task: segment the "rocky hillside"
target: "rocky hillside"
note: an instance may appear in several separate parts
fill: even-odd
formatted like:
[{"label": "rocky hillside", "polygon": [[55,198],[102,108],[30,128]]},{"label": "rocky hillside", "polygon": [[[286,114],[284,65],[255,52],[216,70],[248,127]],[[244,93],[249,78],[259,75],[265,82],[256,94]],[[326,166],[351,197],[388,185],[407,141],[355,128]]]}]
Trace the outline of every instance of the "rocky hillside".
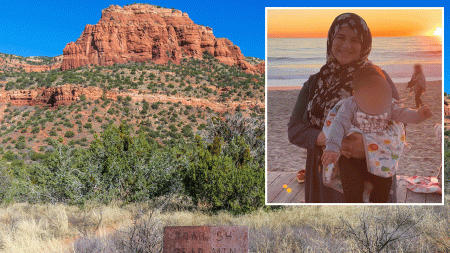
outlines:
[{"label": "rocky hillside", "polygon": [[[242,101],[214,101],[214,99],[202,98],[185,98],[180,96],[163,94],[159,93],[155,94],[150,91],[143,91],[132,89],[126,91],[117,89],[108,90],[97,87],[85,87],[82,85],[65,84],[60,86],[47,88],[45,87],[40,87],[36,89],[26,90],[0,90],[0,104],[10,104],[14,106],[49,106],[53,107],[61,105],[69,105],[83,97],[90,100],[105,99],[117,100],[120,97],[129,97],[132,102],[141,102],[145,100],[148,102],[168,102],[205,108],[209,108],[217,112],[224,112],[228,110],[234,111],[238,107],[244,110],[256,107],[260,108],[264,108],[264,101],[252,100],[250,99]],[[227,92],[228,88],[218,89],[212,86],[207,89],[213,90],[221,94]],[[0,120],[3,118],[0,114]]]},{"label": "rocky hillside", "polygon": [[115,63],[138,62],[150,61],[159,64],[164,64],[170,61],[179,64],[183,58],[202,58],[205,52],[213,56],[222,63],[229,65],[236,65],[248,73],[264,73],[264,63],[254,66],[246,61],[238,46],[234,45],[231,41],[225,38],[215,38],[212,28],[196,24],[189,18],[188,14],[175,9],[169,9],[147,4],[135,4],[122,7],[113,4],[102,11],[102,17],[96,25],[87,25],[79,38],[74,42],[68,43],[63,51],[63,59],[61,69],[66,70],[88,65],[110,66]]},{"label": "rocky hillside", "polygon": [[136,133],[142,133],[160,143],[169,143],[181,140],[193,140],[193,135],[202,131],[208,125],[208,119],[215,116],[222,117],[239,112],[244,117],[249,117],[255,120],[264,120],[264,76],[246,73],[236,66],[230,66],[222,63],[207,53],[202,59],[185,58],[178,64],[170,63],[163,65],[155,64],[150,62],[118,64],[105,67],[99,66],[87,66],[65,71],[56,70],[40,72],[14,72],[0,73],[0,155],[15,153],[26,160],[30,159],[30,152],[47,152],[55,141],[72,146],[88,146],[95,134],[99,134],[110,125],[118,125],[123,122],[131,124]]},{"label": "rocky hillside", "polygon": [[52,70],[61,68],[62,59],[63,59],[62,55],[54,57],[36,56],[28,57],[24,57],[10,54],[6,54],[0,53],[0,73],[11,72],[18,72],[22,71],[27,72],[39,72]]}]

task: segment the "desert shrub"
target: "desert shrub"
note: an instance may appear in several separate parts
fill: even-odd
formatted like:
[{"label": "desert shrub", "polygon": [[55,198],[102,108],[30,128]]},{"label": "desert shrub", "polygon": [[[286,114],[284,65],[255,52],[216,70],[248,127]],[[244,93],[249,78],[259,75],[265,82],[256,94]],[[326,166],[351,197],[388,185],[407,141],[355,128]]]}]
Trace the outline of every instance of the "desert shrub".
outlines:
[{"label": "desert shrub", "polygon": [[142,214],[136,217],[144,217],[139,219],[135,218],[132,225],[123,230],[119,230],[114,234],[112,236],[113,240],[112,241],[116,249],[120,252],[159,252],[162,250],[163,234],[163,224],[161,220],[152,212],[148,215],[146,215],[142,212],[139,213]]},{"label": "desert shrub", "polygon": [[67,138],[71,138],[75,136],[75,133],[72,131],[67,131],[64,136]]},{"label": "desert shrub", "polygon": [[399,207],[396,207],[389,210],[381,211],[373,209],[365,209],[357,216],[358,224],[353,224],[348,219],[341,216],[341,230],[345,237],[353,239],[356,243],[357,250],[363,252],[395,252],[400,246],[402,241],[410,241],[414,238],[420,236],[418,232],[418,227],[424,218],[425,213],[420,214],[417,218],[414,213],[415,210],[409,209],[405,210]]},{"label": "desert shrub", "polygon": [[133,201],[160,196],[177,189],[179,185],[176,173],[176,169],[183,164],[174,157],[176,150],[162,150],[158,149],[155,143],[149,143],[143,135],[131,138],[131,127],[127,125],[122,125],[118,127],[112,126],[103,133],[101,138],[98,138],[91,144],[90,151],[94,158],[102,169],[101,173],[105,187],[108,192],[116,194],[126,201]]},{"label": "desert shrub", "polygon": [[5,199],[8,189],[12,188],[11,187],[12,182],[12,176],[11,178],[10,172],[3,163],[0,163],[0,199]]},{"label": "desert shrub", "polygon": [[148,210],[139,208],[138,213],[133,216],[132,223],[131,225],[123,228],[117,229],[112,233],[102,236],[91,234],[85,236],[77,239],[73,244],[74,252],[77,253],[93,253],[108,252],[112,253],[127,252],[162,252],[163,234],[163,229],[164,223],[159,216],[159,210]]},{"label": "desert shrub", "polygon": [[1,199],[1,203],[22,202],[28,201],[30,202],[34,202],[40,198],[40,195],[45,194],[40,188],[35,186],[33,180],[30,180],[30,176],[36,165],[29,165],[25,164],[24,160],[18,160],[18,157],[9,164],[5,165],[0,163],[0,170],[3,170],[2,174],[6,180],[4,183],[9,185],[9,188],[0,190],[0,195],[4,195]]},{"label": "desert shrub", "polygon": [[[33,151],[32,151],[28,154],[30,155],[30,159],[33,161],[40,161],[44,159],[49,155],[41,153],[40,153]],[[42,148],[43,151],[43,146],[41,146]]]},{"label": "desert shrub", "polygon": [[151,104],[152,109],[156,110],[157,108],[158,110],[160,102],[156,102]]},{"label": "desert shrub", "polygon": [[127,125],[121,125],[120,127],[110,126],[105,130],[101,136],[96,138],[87,149],[71,147],[52,142],[52,144],[56,150],[42,161],[42,166],[36,167],[30,178],[39,187],[49,194],[41,196],[41,201],[47,202],[52,201],[75,204],[83,203],[87,200],[94,199],[109,201],[114,198],[127,202],[140,201],[149,199],[179,190],[180,185],[176,170],[186,164],[174,154],[180,153],[174,149],[163,149],[155,142],[148,142],[143,135],[132,137],[131,127]]},{"label": "desert shrub", "polygon": [[26,141],[24,136],[19,136],[17,142],[15,144],[15,148],[20,150],[26,148]]},{"label": "desert shrub", "polygon": [[31,131],[31,133],[35,134],[33,133],[39,133],[40,132],[40,128],[36,126],[37,127],[33,127]]},{"label": "desert shrub", "polygon": [[182,173],[183,181],[187,194],[192,197],[195,203],[204,203],[211,211],[215,211],[224,209],[236,214],[250,212],[264,205],[264,133],[264,122],[249,118],[245,118],[239,114],[224,118],[212,117],[208,120],[208,124],[201,134],[205,137],[195,136],[195,144],[192,153],[188,155],[190,164]]},{"label": "desert shrub", "polygon": [[[224,140],[224,142],[231,145],[224,145],[224,153],[236,155],[240,146],[247,145],[251,156],[258,165],[258,167],[265,167],[265,125],[263,119],[244,117],[239,113],[234,115],[229,115],[224,119],[217,117],[212,117],[207,121],[207,125],[203,133],[206,142],[212,142],[217,136],[221,136]],[[240,138],[233,143],[232,141],[234,138]]]},{"label": "desert shrub", "polygon": [[18,155],[14,153],[10,150],[6,151],[3,155],[3,159],[4,159],[11,162],[12,161],[16,160],[20,157]]},{"label": "desert shrub", "polygon": [[70,122],[70,121],[66,121],[62,124],[65,126],[69,128],[71,128],[75,125]]},{"label": "desert shrub", "polygon": [[140,114],[147,114],[147,112],[149,108],[149,103],[144,99],[142,102],[143,106],[142,111],[141,109]]},{"label": "desert shrub", "polygon": [[194,136],[192,132],[192,127],[189,125],[185,125],[182,129],[181,131],[184,137],[190,137],[192,138]]},{"label": "desert shrub", "polygon": [[[190,165],[182,170],[182,179],[186,192],[193,200],[197,204],[202,204],[208,207],[210,211],[227,210],[234,214],[247,213],[264,206],[264,167],[253,163],[250,154],[248,145],[239,146],[239,158],[232,156],[225,152],[222,152],[224,145],[222,137],[216,136],[211,144],[205,144],[201,137],[197,135],[195,138],[195,147],[192,153],[188,155],[190,161]],[[237,146],[235,142],[230,144]]]}]

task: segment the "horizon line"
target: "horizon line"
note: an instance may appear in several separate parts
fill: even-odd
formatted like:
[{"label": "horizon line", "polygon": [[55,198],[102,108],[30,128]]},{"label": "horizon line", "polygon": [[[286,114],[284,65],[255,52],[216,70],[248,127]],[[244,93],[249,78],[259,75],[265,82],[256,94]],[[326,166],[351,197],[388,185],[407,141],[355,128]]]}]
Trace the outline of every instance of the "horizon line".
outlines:
[{"label": "horizon line", "polygon": [[[372,38],[375,37],[439,37],[441,36],[431,35],[414,35],[412,36],[372,36]],[[287,37],[289,36],[282,37],[276,36],[269,36],[266,38],[327,38],[327,36],[323,37],[313,37],[291,36]]]}]

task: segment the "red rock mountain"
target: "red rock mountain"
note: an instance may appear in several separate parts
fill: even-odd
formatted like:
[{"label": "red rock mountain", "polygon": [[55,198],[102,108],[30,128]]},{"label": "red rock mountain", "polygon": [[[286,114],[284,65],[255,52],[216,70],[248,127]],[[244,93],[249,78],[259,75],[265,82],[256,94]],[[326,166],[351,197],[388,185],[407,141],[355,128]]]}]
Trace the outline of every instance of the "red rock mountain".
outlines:
[{"label": "red rock mountain", "polygon": [[163,8],[147,4],[135,4],[123,7],[112,5],[102,11],[102,17],[96,25],[86,25],[85,29],[79,38],[74,42],[68,43],[62,52],[64,56],[61,68],[63,70],[71,69],[91,64],[104,66],[108,66],[117,63],[125,63],[130,61],[141,62],[149,60],[159,64],[164,64],[170,60],[176,63],[187,57],[202,58],[204,50],[208,52],[224,64],[240,66],[243,70],[249,73],[264,73],[264,69],[253,66],[246,61],[238,46],[234,45],[231,41],[225,38],[217,38],[213,35],[212,28],[195,24],[189,17],[187,13],[183,13],[179,10]]}]

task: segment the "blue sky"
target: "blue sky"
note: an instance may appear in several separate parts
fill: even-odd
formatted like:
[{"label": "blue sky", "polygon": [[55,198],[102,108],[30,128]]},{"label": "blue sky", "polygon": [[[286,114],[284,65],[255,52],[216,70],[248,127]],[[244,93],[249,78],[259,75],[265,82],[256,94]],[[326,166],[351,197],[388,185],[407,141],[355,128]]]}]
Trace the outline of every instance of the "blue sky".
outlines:
[{"label": "blue sky", "polygon": [[[229,38],[234,44],[239,46],[244,55],[265,58],[265,6],[276,7],[282,6],[291,7],[321,6],[326,7],[338,4],[337,2],[325,1],[254,1],[234,0],[230,1],[220,0],[166,0],[144,1],[134,0],[130,1],[116,0],[88,0],[69,1],[65,0],[23,1],[0,0],[1,11],[0,20],[0,52],[24,56],[33,56],[37,55],[50,56],[60,55],[66,44],[77,39],[81,34],[86,24],[96,24],[100,18],[102,10],[113,4],[122,6],[136,2],[141,3],[148,3],[169,8],[173,7],[189,14],[190,18],[196,23],[212,27],[215,36]],[[340,6],[364,7],[368,5],[369,1],[339,1]],[[402,0],[395,2],[396,6],[414,6],[415,2]],[[377,6],[392,6],[393,1],[376,1]],[[445,7],[444,1],[433,1],[432,7]],[[444,24],[449,24],[449,15],[445,15]],[[448,50],[444,50],[448,62]],[[450,85],[446,91],[450,94]],[[445,8],[444,13],[449,11]]]},{"label": "blue sky", "polygon": [[171,0],[139,1],[135,0],[129,1],[114,0],[88,1],[69,1],[65,0],[35,1],[2,1],[0,3],[1,8],[0,23],[0,52],[25,56],[33,56],[38,55],[53,56],[60,55],[66,44],[77,39],[81,34],[87,24],[96,24],[101,17],[101,11],[112,4],[123,6],[134,2],[154,4],[169,8],[173,7],[189,14],[194,23],[211,27],[215,36],[229,38],[234,44],[239,46],[244,55],[264,58],[265,14],[264,6],[251,1],[247,2],[239,1],[219,1],[215,0],[207,1],[189,1]]}]

